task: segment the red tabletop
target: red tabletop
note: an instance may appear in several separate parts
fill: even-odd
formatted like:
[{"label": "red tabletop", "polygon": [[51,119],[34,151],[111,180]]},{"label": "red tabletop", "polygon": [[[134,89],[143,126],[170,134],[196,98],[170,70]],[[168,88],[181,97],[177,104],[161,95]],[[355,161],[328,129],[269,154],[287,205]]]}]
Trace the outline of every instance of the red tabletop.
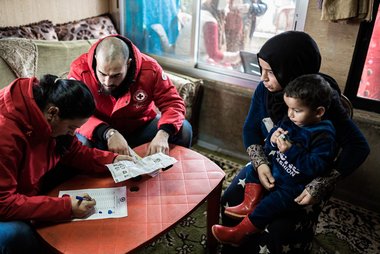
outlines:
[{"label": "red tabletop", "polygon": [[[36,224],[37,233],[55,250],[62,253],[127,253],[149,243],[169,230],[198,207],[203,201],[207,200],[207,212],[208,246],[211,253],[216,251],[217,243],[211,234],[211,226],[219,221],[219,201],[221,193],[222,184],[225,174],[217,165],[199,153],[180,146],[171,146],[170,155],[178,160],[171,168],[152,178],[148,176],[139,181],[130,180],[115,184],[111,176],[100,178],[85,176],[77,176],[62,184],[48,194],[52,196],[58,196],[59,190],[118,187],[127,186],[128,217],[108,219],[54,223],[40,223]],[[134,149],[140,156],[144,155],[147,145],[143,145]]]}]

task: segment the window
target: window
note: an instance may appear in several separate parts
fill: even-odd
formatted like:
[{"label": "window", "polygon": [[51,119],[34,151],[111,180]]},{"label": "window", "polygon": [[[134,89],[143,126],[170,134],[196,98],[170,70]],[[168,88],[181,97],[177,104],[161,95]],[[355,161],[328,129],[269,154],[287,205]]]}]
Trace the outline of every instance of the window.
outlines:
[{"label": "window", "polygon": [[351,101],[354,107],[361,109],[380,113],[380,25],[379,0],[376,0],[374,4],[373,18],[371,22],[362,22],[360,26],[354,52],[354,54],[344,93]]},{"label": "window", "polygon": [[136,0],[132,1],[121,1],[124,12],[122,19],[125,23],[123,34],[132,40],[141,51],[153,56],[164,66],[188,74],[197,72],[199,77],[203,74],[212,79],[228,81],[228,77],[250,80],[254,79],[259,80],[259,68],[257,64],[256,54],[265,41],[276,34],[289,30],[303,30],[308,1],[302,0],[159,0],[155,1],[147,0]]}]

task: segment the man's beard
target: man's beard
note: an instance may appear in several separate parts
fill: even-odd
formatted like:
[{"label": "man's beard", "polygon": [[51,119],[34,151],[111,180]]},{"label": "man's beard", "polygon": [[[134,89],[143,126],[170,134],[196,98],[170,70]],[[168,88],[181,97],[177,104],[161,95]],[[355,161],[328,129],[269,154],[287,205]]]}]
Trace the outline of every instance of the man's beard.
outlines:
[{"label": "man's beard", "polygon": [[112,94],[112,91],[116,90],[114,89],[107,89],[103,86],[105,85],[100,84],[99,87],[98,92],[99,94],[110,95]]},{"label": "man's beard", "polygon": [[112,97],[118,98],[120,97],[127,92],[128,92],[129,88],[129,84],[124,81],[119,85],[117,86],[111,86],[112,89],[106,89],[100,82],[98,86],[99,87],[98,92],[98,94],[109,95],[114,96]]}]

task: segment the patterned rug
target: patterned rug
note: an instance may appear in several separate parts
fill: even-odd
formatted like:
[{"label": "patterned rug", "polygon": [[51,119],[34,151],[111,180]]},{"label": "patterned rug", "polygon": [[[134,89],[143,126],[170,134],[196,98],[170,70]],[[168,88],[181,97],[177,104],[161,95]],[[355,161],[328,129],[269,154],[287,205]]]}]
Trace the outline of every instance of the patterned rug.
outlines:
[{"label": "patterned rug", "polygon": [[[361,208],[335,198],[331,198],[326,204],[320,217],[316,230],[316,235],[313,244],[312,254],[343,254],[380,253],[380,214]],[[148,246],[136,253],[143,254],[154,253],[161,254],[200,254],[207,253],[206,244],[207,240],[206,223],[206,204],[203,204],[188,217],[181,222],[173,229]],[[221,167],[226,172],[226,178],[222,188],[228,186],[236,172],[243,166],[243,162],[237,162],[223,156],[197,149],[197,151],[205,155]]]},{"label": "patterned rug", "polygon": [[351,204],[335,198],[331,198],[326,204],[319,218],[319,222],[317,226],[315,239],[313,246],[314,253],[372,253],[370,254],[380,253],[380,214]]}]

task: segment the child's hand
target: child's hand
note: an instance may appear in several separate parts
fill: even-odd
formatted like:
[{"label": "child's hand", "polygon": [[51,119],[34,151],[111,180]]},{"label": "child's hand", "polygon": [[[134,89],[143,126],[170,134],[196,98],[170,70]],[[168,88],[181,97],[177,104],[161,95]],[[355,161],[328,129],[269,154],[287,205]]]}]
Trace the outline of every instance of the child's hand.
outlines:
[{"label": "child's hand", "polygon": [[270,139],[271,143],[279,145],[278,144],[278,139],[284,135],[284,136],[288,134],[288,131],[283,130],[282,128],[279,128],[275,131],[274,131]]},{"label": "child's hand", "polygon": [[277,139],[276,144],[277,142],[277,146],[280,152],[283,153],[290,149],[292,145],[292,143],[286,138],[288,137],[284,135],[286,134],[281,134]]}]

